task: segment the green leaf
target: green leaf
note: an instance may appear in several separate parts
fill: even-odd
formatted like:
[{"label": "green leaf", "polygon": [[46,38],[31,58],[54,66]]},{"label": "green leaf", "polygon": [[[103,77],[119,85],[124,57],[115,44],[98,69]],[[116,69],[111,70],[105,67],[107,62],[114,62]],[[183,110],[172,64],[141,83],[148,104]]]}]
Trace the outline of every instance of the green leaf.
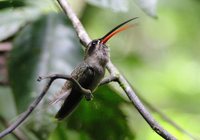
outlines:
[{"label": "green leaf", "polygon": [[[6,2],[4,3],[11,4],[6,8],[2,9],[0,13],[0,41],[2,41],[14,36],[18,31],[28,23],[32,22],[38,18],[44,11],[45,10],[49,12],[54,8],[54,3],[50,0],[43,1],[37,0],[33,1],[29,0],[9,0],[5,1],[0,1],[1,2]],[[11,6],[19,6],[20,6],[20,2],[23,7],[17,8]],[[2,6],[4,6],[3,4]],[[1,6],[1,3],[0,4]]]},{"label": "green leaf", "polygon": [[0,2],[0,10],[7,8],[18,8],[22,7],[26,5],[26,1],[22,0],[3,0],[1,1]]},{"label": "green leaf", "polygon": [[33,9],[32,10],[27,8],[28,9],[20,9],[14,10],[8,9],[0,12],[0,30],[0,41],[6,40],[7,39],[13,36],[23,27],[29,22],[34,20],[39,16],[39,12]]},{"label": "green leaf", "polygon": [[[16,103],[18,111],[24,111],[27,107],[29,103],[33,100],[33,97],[38,96],[45,84],[39,83],[37,84],[36,80],[38,76],[51,74],[54,73],[58,73],[69,74],[72,69],[82,58],[80,51],[80,47],[77,39],[75,34],[67,20],[63,15],[53,13],[48,15],[43,16],[35,22],[25,27],[20,33],[15,40],[13,49],[11,52],[9,62],[9,73],[11,86],[13,90]],[[51,92],[55,93],[56,92],[55,88],[51,88]]]},{"label": "green leaf", "polygon": [[16,13],[14,13],[9,10],[4,10],[6,11],[0,12],[0,28],[1,26],[0,31],[0,41],[5,40],[13,35],[23,26],[24,26],[25,22],[25,20],[23,16],[17,11],[14,12]]}]

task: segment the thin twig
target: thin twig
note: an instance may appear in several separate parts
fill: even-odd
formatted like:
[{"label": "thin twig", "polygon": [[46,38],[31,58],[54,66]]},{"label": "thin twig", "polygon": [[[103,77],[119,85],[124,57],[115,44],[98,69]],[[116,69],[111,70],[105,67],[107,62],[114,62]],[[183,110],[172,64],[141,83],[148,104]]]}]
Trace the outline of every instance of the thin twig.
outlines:
[{"label": "thin twig", "polygon": [[110,75],[110,76],[105,78],[100,82],[99,86],[107,84],[111,82],[117,82],[118,78],[118,77]]},{"label": "thin twig", "polygon": [[152,111],[158,114],[161,118],[172,126],[180,132],[188,136],[189,137],[193,140],[197,140],[198,138],[194,136],[189,132],[184,129],[175,122],[172,120],[165,114],[160,110],[153,105],[148,102],[147,101],[147,100],[142,97],[138,95],[138,96],[143,103]]},{"label": "thin twig", "polygon": [[11,125],[3,131],[0,134],[0,139],[7,135],[16,129],[20,124],[24,122],[37,106],[47,92],[53,81],[57,79],[63,79],[71,81],[76,87],[84,93],[88,94],[89,93],[90,95],[91,91],[84,88],[78,83],[75,79],[68,75],[56,74],[46,77],[40,77],[39,76],[38,81],[41,81],[43,79],[48,78],[48,81],[46,85],[41,93],[32,103],[24,113]]},{"label": "thin twig", "polygon": [[55,79],[52,78],[51,80],[50,78],[47,84],[39,96],[39,97],[36,98],[32,104],[28,107],[27,111],[24,112],[21,117],[18,118],[17,121],[16,121],[6,129],[0,133],[0,138],[1,138],[15,130],[21,123],[25,121],[25,120],[32,112],[44,96],[48,90],[50,86]]},{"label": "thin twig", "polygon": [[[165,139],[170,140],[175,140],[177,139],[159,125],[152,116],[147,110],[141,102],[129,84],[126,80],[119,72],[115,66],[110,62],[109,63],[107,66],[108,71],[112,74],[111,75],[114,73],[114,75],[119,76],[118,78],[118,82],[121,88],[124,90],[127,95],[139,112],[151,127],[153,130]],[[57,0],[60,5],[64,11],[71,21],[74,27],[79,38],[84,46],[88,46],[87,45],[91,40],[83,27],[81,23],[73,11],[69,4],[66,0]]]},{"label": "thin twig", "polygon": [[50,75],[42,77],[41,76],[36,80],[39,81],[46,79],[53,79],[51,78],[58,79],[63,79],[68,80],[72,82],[73,82],[74,86],[75,86],[84,94],[91,94],[91,91],[88,89],[83,88],[78,82],[78,81],[73,78],[72,77],[68,75],[58,74],[54,74]]},{"label": "thin twig", "polygon": [[75,13],[69,5],[70,4],[66,1],[68,0],[57,0],[59,4],[65,13],[71,21],[75,29],[79,39],[80,39],[80,41],[85,48],[91,40],[85,30],[80,21],[77,17]]},{"label": "thin twig", "polygon": [[[12,131],[13,136],[18,140],[28,140],[26,136],[25,136],[23,132],[22,132],[18,129],[16,129],[13,133]],[[6,127],[10,126],[9,125],[5,118],[4,117],[0,115],[0,120],[2,124]]]}]

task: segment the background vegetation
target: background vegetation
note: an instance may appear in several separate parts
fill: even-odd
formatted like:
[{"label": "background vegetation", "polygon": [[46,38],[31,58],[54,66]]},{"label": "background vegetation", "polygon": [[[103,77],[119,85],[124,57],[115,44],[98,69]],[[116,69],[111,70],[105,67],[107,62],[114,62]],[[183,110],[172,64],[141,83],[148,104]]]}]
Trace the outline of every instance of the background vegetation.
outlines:
[{"label": "background vegetation", "polygon": [[[122,1],[118,0],[89,0],[85,1],[79,0],[71,0],[70,2],[83,23],[90,36],[95,39],[102,36],[115,26],[127,19],[138,16],[140,20],[137,20],[138,26],[115,37],[109,42],[110,48],[111,58],[113,62],[127,78],[141,96],[158,108],[183,128],[191,133],[195,136],[199,136],[200,132],[199,122],[200,123],[200,55],[200,32],[199,28],[200,18],[200,0],[172,0],[164,1],[126,0]],[[0,68],[0,78],[2,85],[0,88],[0,131],[5,128],[5,123],[12,123],[16,118],[16,116],[23,112],[34,98],[39,94],[45,82],[36,83],[37,76],[55,73],[69,74],[72,70],[83,58],[83,51],[72,26],[55,1],[49,0],[0,0],[0,56],[1,64],[6,63],[8,75],[2,66]],[[58,107],[54,105],[49,105],[48,102],[53,98],[53,94],[59,90],[64,81],[61,80],[56,82],[51,88],[48,94],[42,103],[35,112],[20,128],[21,133],[26,139],[37,140],[61,140],[65,139],[82,140],[100,140],[104,139],[113,140],[159,140],[163,139],[151,130],[151,129],[129,102],[127,98],[121,90],[113,84],[101,87],[96,91],[94,100],[90,102],[83,100],[78,108],[67,120],[60,122],[54,121],[54,115]],[[184,140],[188,140],[189,137],[181,133],[160,118],[156,112],[152,112],[155,118],[169,131],[179,139]],[[8,135],[4,140],[14,140],[17,138],[12,135]],[[5,82],[9,76],[9,83]],[[9,53],[4,51],[9,49]]]}]

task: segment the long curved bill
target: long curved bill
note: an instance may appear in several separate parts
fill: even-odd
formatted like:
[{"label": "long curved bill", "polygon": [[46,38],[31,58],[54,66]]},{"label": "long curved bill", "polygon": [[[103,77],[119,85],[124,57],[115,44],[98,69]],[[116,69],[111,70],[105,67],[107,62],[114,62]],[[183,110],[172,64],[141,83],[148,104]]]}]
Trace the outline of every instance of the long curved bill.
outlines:
[{"label": "long curved bill", "polygon": [[135,17],[135,18],[130,19],[124,22],[117,26],[113,29],[100,39],[100,43],[105,44],[110,38],[118,33],[130,28],[134,26],[135,26],[135,24],[125,25],[126,24],[131,21],[136,19],[139,17]]}]

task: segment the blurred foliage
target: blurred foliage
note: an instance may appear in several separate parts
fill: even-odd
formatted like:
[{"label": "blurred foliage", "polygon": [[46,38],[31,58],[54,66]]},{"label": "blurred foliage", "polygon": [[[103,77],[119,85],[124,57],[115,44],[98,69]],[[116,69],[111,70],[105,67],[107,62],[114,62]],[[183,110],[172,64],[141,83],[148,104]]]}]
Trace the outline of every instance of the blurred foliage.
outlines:
[{"label": "blurred foliage", "polygon": [[9,1],[7,0],[3,0],[1,1],[0,2],[0,10],[7,8],[19,8],[25,6],[26,6],[26,5],[25,1],[21,0],[13,0]]},{"label": "blurred foliage", "polygon": [[[82,13],[77,13],[92,38],[98,38],[102,36],[115,26],[123,21],[136,16],[140,17],[138,26],[115,37],[108,43],[111,50],[111,58],[113,62],[127,78],[134,87],[139,91],[140,95],[156,106],[183,128],[198,137],[200,133],[200,128],[198,125],[200,118],[200,85],[200,59],[199,55],[200,37],[199,25],[200,19],[200,2],[196,0],[159,1],[135,0],[118,1],[110,0],[87,0],[87,3],[80,0],[72,0],[70,1],[76,10]],[[0,41],[9,41],[13,43],[13,48],[10,54],[8,66],[10,83],[9,87],[0,87],[0,115],[5,118],[9,122],[13,122],[18,114],[24,111],[33,99],[38,95],[45,83],[46,82],[36,83],[37,76],[58,73],[69,74],[76,65],[82,61],[83,53],[73,28],[68,20],[59,8],[55,1],[49,0],[39,1],[41,0],[1,0],[0,5]],[[53,119],[57,106],[47,104],[48,100],[52,98],[53,94],[59,90],[64,81],[57,80],[52,86],[48,94],[39,108],[29,119],[27,122],[22,125],[21,130],[30,140],[59,140],[63,139],[84,140],[102,139],[117,140],[161,140],[162,138],[152,131],[136,110],[134,110],[132,105],[127,103],[127,99],[122,91],[114,84],[107,86],[100,87],[94,94],[95,98],[90,102],[83,100],[80,105],[69,118],[61,122],[57,122]],[[165,122],[155,112],[154,116],[161,124],[165,128],[172,133],[179,139],[184,140],[188,140],[189,137],[181,133]],[[15,140],[14,136],[10,135],[4,140]],[[158,16],[158,19],[153,19],[146,15]],[[0,131],[4,128],[3,123],[0,123]]]},{"label": "blurred foliage", "polygon": [[[73,31],[71,26],[63,14],[48,13],[50,14],[43,16],[35,22],[26,26],[18,35],[15,39],[13,44],[13,48],[10,54],[9,65],[8,64],[10,78],[12,89],[15,94],[14,95],[16,100],[16,104],[21,113],[28,105],[32,99],[33,92],[37,93],[41,90],[41,86],[38,86],[38,84],[35,84],[35,79],[37,79],[38,75],[43,75],[58,72],[60,68],[65,70],[60,71],[62,73],[70,72],[72,68],[77,62],[81,61],[80,48],[79,44]],[[20,85],[24,85],[22,89]],[[16,82],[20,79],[21,82]]]}]

